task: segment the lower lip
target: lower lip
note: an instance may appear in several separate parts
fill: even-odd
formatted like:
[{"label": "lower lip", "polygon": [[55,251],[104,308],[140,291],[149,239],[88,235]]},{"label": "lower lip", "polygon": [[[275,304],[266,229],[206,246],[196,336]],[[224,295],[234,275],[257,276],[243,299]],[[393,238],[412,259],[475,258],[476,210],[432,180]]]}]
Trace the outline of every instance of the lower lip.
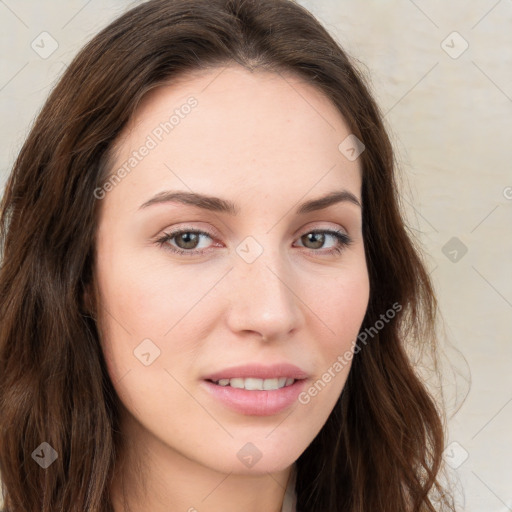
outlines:
[{"label": "lower lip", "polygon": [[277,414],[285,410],[298,400],[299,395],[306,385],[306,379],[297,380],[291,385],[275,390],[249,390],[218,385],[206,380],[202,381],[208,392],[225,405],[231,409],[245,415],[268,416]]}]

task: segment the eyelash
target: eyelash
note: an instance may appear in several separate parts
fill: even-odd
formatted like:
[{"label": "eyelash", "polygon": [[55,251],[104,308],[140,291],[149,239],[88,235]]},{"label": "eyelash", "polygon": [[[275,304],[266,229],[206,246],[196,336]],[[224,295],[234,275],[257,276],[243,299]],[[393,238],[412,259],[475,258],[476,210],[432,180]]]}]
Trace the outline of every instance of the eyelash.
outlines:
[{"label": "eyelash", "polygon": [[[194,256],[205,253],[209,249],[199,250],[186,250],[175,247],[167,243],[174,238],[185,233],[192,233],[200,235],[204,235],[212,239],[214,238],[210,233],[200,230],[187,228],[168,233],[164,233],[162,237],[158,238],[155,242],[161,247],[166,246],[165,249],[169,250],[173,253],[186,256]],[[338,242],[337,246],[326,251],[322,254],[327,255],[341,254],[353,241],[347,234],[341,231],[325,229],[316,229],[302,234],[300,238],[308,234],[327,234],[335,237]],[[309,249],[305,249],[315,253],[321,252],[321,250]]]}]

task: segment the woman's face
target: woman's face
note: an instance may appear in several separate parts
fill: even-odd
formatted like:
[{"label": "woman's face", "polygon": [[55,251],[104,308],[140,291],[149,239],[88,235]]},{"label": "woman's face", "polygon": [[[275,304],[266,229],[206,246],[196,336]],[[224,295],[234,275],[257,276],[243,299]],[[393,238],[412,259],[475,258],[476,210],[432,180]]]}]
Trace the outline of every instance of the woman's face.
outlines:
[{"label": "woman's face", "polygon": [[[98,320],[108,371],[125,409],[127,423],[143,445],[157,447],[161,456],[185,456],[189,461],[223,472],[266,473],[288,467],[300,456],[325,423],[341,393],[349,371],[351,353],[368,304],[369,286],[362,234],[360,159],[345,157],[350,130],[332,103],[313,87],[294,77],[234,67],[204,71],[147,94],[118,143],[110,182],[94,194],[101,198],[95,273],[98,290]],[[340,194],[336,202],[307,203],[333,194]]]}]

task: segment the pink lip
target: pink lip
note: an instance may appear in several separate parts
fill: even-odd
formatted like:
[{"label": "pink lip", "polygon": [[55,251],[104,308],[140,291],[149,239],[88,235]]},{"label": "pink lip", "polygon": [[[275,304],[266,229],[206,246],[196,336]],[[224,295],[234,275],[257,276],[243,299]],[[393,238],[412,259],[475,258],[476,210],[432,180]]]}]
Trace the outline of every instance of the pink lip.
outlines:
[{"label": "pink lip", "polygon": [[[306,385],[308,374],[297,366],[285,363],[267,366],[251,364],[232,367],[216,372],[204,377],[202,384],[209,394],[229,408],[239,413],[247,415],[268,416],[280,413],[297,401],[299,395]],[[213,382],[223,379],[238,378],[251,378],[268,379],[281,377],[292,378],[296,380],[293,384],[276,390],[248,390],[218,385]]]},{"label": "pink lip", "polygon": [[283,363],[266,366],[255,364],[251,364],[236,366],[224,369],[204,377],[205,380],[217,381],[221,379],[242,378],[254,378],[267,379],[283,377],[292,378],[298,380],[307,378],[308,374],[300,368],[294,365],[287,363]]},{"label": "pink lip", "polygon": [[297,380],[291,385],[275,390],[248,390],[218,385],[212,382],[205,380],[201,383],[211,395],[229,408],[239,413],[247,415],[264,416],[269,416],[277,414],[289,408],[292,404],[297,402],[299,395],[305,387],[307,380]]}]

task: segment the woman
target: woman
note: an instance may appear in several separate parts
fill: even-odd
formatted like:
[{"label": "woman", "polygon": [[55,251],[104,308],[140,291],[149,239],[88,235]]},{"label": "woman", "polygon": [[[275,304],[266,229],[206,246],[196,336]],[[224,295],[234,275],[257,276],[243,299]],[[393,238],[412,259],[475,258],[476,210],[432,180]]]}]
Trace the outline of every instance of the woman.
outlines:
[{"label": "woman", "polygon": [[391,148],[378,108],[349,58],[312,15],[289,0],[151,0],[127,12],[96,36],[75,58],[48,99],[16,161],[3,198],[1,214],[2,264],[0,276],[0,464],[6,511],[269,511],[332,512],[453,510],[453,503],[439,482],[444,444],[442,415],[405,353],[411,343],[435,351],[436,302],[429,277],[399,212]]}]

